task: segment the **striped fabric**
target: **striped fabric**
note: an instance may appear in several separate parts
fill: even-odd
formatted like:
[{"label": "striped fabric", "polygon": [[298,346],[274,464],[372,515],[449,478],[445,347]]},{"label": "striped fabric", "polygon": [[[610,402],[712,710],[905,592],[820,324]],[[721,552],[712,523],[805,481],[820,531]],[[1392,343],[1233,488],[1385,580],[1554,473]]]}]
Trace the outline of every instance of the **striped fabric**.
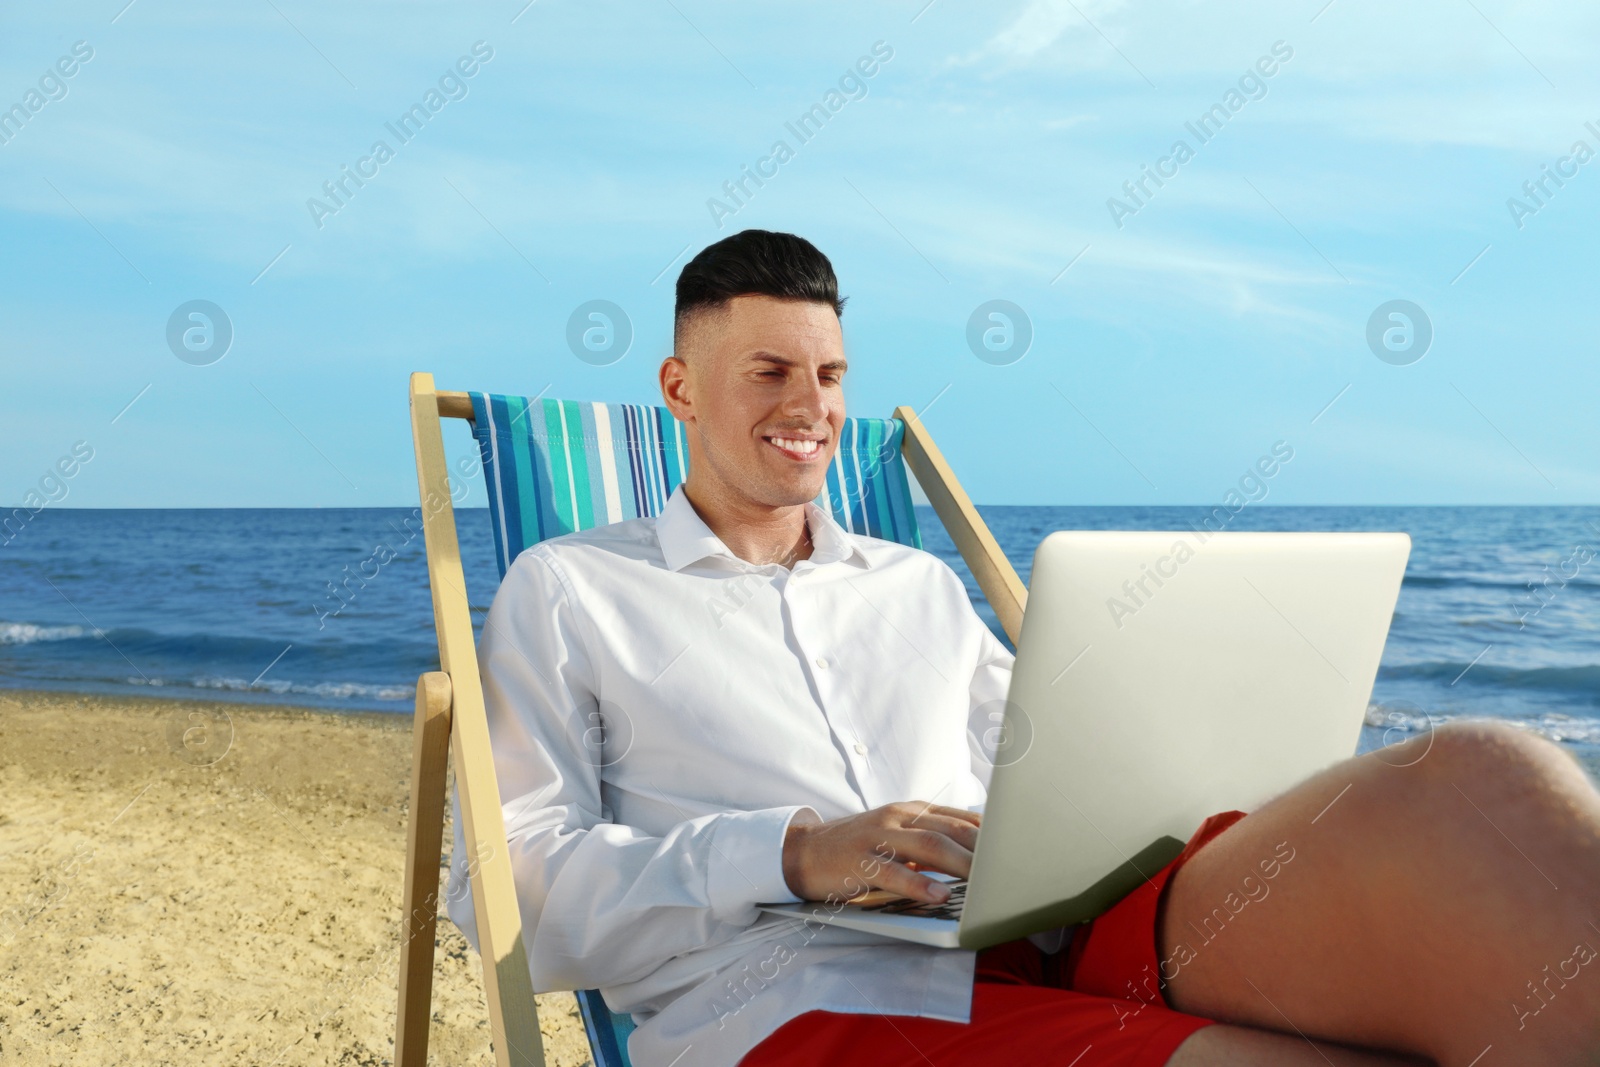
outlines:
[{"label": "striped fabric", "polygon": [[[664,407],[539,399],[471,393],[475,432],[482,454],[501,576],[521,550],[550,537],[636,517],[656,515],[687,472],[689,454],[683,425]],[[823,492],[815,499],[847,530],[918,547],[921,543],[900,448],[904,427],[897,419],[846,419]]]},{"label": "striped fabric", "polygon": [[[501,577],[522,550],[549,537],[632,518],[657,515],[687,473],[688,453],[684,426],[664,407],[579,402],[471,393],[475,434],[481,450]],[[898,419],[846,419],[823,492],[816,499],[844,529],[921,548],[901,449],[904,426]],[[576,994],[596,1067],[628,1067],[627,1038],[633,1027],[630,1017],[609,1012],[598,990],[583,990]]]},{"label": "striped fabric", "polygon": [[594,1067],[632,1067],[627,1052],[628,1037],[635,1028],[630,1015],[611,1013],[598,989],[576,991],[576,997],[590,1047]]}]

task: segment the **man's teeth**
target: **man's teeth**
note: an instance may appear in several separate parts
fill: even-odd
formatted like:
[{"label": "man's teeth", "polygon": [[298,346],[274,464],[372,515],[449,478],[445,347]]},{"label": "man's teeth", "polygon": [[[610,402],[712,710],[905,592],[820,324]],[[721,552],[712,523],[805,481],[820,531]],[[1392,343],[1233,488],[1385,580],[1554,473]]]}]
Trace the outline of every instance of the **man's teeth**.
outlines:
[{"label": "man's teeth", "polygon": [[802,454],[809,454],[815,452],[820,446],[820,442],[813,440],[805,440],[787,439],[779,437],[768,438],[776,445],[786,450]]}]

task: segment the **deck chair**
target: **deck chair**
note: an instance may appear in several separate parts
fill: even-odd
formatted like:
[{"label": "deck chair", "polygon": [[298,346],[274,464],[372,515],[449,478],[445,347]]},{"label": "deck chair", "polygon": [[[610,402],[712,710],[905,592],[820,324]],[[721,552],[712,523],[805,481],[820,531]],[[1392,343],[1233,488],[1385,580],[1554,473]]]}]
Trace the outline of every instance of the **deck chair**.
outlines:
[{"label": "deck chair", "polygon": [[[442,417],[470,422],[480,448],[501,577],[521,550],[550,536],[658,512],[688,469],[684,427],[665,408],[437,391],[431,374],[411,377],[410,402],[425,544],[442,670],[423,674],[417,684],[394,1063],[399,1067],[423,1067],[426,1062],[446,795],[446,771],[452,760],[458,785],[493,1050],[497,1067],[543,1067],[543,1047],[513,882],[489,737],[442,435]],[[911,408],[899,406],[891,419],[847,419],[825,491],[817,498],[847,530],[921,547],[906,471],[913,473],[1013,642],[1019,634],[1027,591]],[[611,1014],[597,990],[576,992],[596,1067],[626,1067],[630,1018]]]}]

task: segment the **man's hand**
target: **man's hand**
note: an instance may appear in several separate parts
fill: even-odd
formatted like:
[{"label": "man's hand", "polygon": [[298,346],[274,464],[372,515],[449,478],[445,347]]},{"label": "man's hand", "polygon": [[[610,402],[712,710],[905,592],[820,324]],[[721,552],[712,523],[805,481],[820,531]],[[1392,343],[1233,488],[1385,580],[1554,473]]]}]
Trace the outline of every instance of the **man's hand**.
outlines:
[{"label": "man's hand", "polygon": [[966,810],[916,802],[892,804],[836,820],[806,824],[790,823],[783,846],[783,874],[792,892],[806,900],[848,899],[873,888],[936,904],[946,902],[950,891],[941,883],[916,872],[922,868],[960,877],[968,877],[981,817]]}]

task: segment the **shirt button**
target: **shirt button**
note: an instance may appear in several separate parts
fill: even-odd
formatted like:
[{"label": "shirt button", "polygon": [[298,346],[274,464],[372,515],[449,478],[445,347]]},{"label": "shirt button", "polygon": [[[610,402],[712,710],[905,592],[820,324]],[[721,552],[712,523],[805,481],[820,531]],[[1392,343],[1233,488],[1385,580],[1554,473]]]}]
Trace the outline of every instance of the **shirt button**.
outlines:
[{"label": "shirt button", "polygon": [[819,669],[827,669],[829,666],[827,659],[818,657],[815,661],[816,665]]},{"label": "shirt button", "polygon": [[869,751],[865,744],[859,742],[854,745],[854,749],[857,754],[864,755]]}]

